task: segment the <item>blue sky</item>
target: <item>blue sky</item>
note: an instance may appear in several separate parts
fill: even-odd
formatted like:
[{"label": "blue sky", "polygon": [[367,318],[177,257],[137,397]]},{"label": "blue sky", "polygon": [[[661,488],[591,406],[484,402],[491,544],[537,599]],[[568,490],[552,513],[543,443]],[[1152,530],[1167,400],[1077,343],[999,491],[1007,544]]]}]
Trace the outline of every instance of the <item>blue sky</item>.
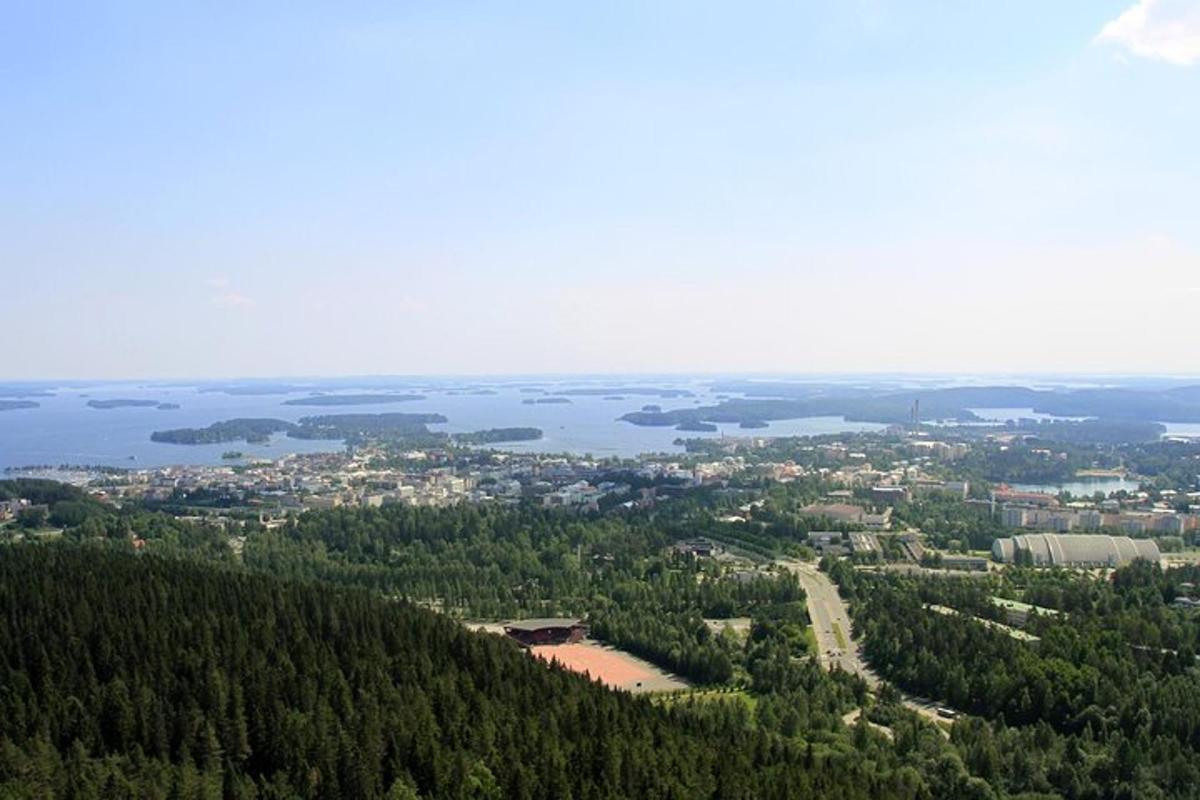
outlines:
[{"label": "blue sky", "polygon": [[755,371],[1015,371],[1194,372],[1200,279],[1200,0],[940,3],[865,1],[840,3],[212,3],[9,3],[0,14],[0,318],[15,342],[0,377],[142,377],[396,373]]}]

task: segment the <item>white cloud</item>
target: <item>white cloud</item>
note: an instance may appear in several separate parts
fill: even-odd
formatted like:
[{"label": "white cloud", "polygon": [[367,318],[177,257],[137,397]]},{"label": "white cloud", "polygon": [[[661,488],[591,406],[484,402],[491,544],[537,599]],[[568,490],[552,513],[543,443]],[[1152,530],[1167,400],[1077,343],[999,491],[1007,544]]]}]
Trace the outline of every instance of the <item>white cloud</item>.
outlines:
[{"label": "white cloud", "polygon": [[253,299],[237,292],[229,291],[213,297],[213,302],[218,305],[233,308],[244,308],[251,307],[256,304]]},{"label": "white cloud", "polygon": [[212,304],[228,308],[247,308],[255,306],[255,302],[252,298],[237,291],[227,277],[219,275],[207,278],[204,282],[207,287],[212,290],[210,300]]},{"label": "white cloud", "polygon": [[1181,66],[1189,66],[1200,62],[1200,3],[1195,0],[1139,0],[1136,4],[1127,9],[1103,28],[1096,38],[1097,42],[1117,44],[1130,54],[1145,58],[1162,61]]}]

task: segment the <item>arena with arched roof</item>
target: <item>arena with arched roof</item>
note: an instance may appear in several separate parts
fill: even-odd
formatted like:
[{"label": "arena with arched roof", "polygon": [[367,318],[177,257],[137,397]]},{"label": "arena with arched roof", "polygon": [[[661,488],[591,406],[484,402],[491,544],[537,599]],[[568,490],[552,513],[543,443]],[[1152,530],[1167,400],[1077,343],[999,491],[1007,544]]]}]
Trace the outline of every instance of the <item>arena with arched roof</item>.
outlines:
[{"label": "arena with arched roof", "polygon": [[1160,560],[1160,552],[1154,540],[1109,535],[1036,533],[995,540],[992,550],[997,561],[1008,563],[1027,563],[1037,566],[1090,567],[1117,567],[1137,559]]}]

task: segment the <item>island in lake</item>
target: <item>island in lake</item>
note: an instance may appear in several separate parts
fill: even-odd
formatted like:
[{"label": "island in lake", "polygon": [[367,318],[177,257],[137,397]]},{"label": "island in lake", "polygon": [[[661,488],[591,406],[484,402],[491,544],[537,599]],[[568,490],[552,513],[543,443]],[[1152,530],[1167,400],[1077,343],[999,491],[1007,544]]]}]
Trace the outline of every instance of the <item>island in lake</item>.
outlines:
[{"label": "island in lake", "polygon": [[435,434],[427,429],[428,424],[444,423],[448,421],[444,415],[436,413],[401,413],[393,412],[374,414],[346,414],[303,417],[286,432],[291,438],[331,440],[344,439],[350,444],[366,440],[402,441],[411,445],[442,442],[448,435],[444,433]]},{"label": "island in lake", "polygon": [[506,442],[535,441],[543,438],[543,431],[535,427],[509,427],[507,428],[495,428],[466,433],[455,434],[451,437],[459,444],[470,445],[492,444]]},{"label": "island in lake", "polygon": [[183,428],[152,432],[150,437],[152,441],[162,443],[194,445],[212,444],[241,441],[253,444],[260,444],[268,442],[273,434],[291,430],[295,425],[287,421],[267,418],[238,418],[215,423],[203,428]]},{"label": "island in lake", "polygon": [[85,404],[90,408],[102,410],[108,410],[122,408],[155,408],[159,410],[171,410],[178,409],[180,405],[173,403],[167,403],[146,399],[137,399],[120,398],[105,400],[90,400]]},{"label": "island in lake", "polygon": [[426,399],[425,395],[410,394],[324,394],[286,400],[281,404],[291,406],[343,406],[384,404],[417,401]]},{"label": "island in lake", "polygon": [[699,432],[714,432],[718,431],[718,427],[714,424],[696,420],[686,420],[676,425],[675,429],[680,431]]},{"label": "island in lake", "polygon": [[40,406],[38,402],[23,400],[6,400],[0,399],[0,411],[8,411],[12,410],[36,408]]},{"label": "island in lake", "polygon": [[[198,445],[242,441],[253,444],[266,443],[273,434],[284,433],[291,438],[317,440],[345,440],[349,445],[374,440],[413,446],[475,445],[536,440],[543,438],[543,430],[531,427],[495,428],[455,434],[429,430],[428,425],[448,422],[444,415],[433,413],[381,413],[377,414],[346,414],[302,417],[297,423],[271,418],[241,418],[218,422],[203,428],[184,428],[153,432],[151,440],[162,443]],[[230,459],[243,456],[239,451],[230,451],[222,456]]]},{"label": "island in lake", "polygon": [[565,397],[546,397],[542,398],[521,400],[523,404],[531,405],[538,404],[571,404],[573,401]]}]

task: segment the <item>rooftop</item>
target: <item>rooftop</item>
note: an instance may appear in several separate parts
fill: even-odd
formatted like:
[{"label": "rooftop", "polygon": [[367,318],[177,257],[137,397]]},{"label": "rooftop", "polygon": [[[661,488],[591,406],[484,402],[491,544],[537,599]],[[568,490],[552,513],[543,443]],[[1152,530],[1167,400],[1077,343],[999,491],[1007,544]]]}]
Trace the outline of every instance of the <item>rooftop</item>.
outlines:
[{"label": "rooftop", "polygon": [[533,631],[548,628],[556,628],[571,627],[582,624],[581,620],[574,618],[537,618],[531,619],[512,621],[504,625],[508,629],[524,631]]}]

